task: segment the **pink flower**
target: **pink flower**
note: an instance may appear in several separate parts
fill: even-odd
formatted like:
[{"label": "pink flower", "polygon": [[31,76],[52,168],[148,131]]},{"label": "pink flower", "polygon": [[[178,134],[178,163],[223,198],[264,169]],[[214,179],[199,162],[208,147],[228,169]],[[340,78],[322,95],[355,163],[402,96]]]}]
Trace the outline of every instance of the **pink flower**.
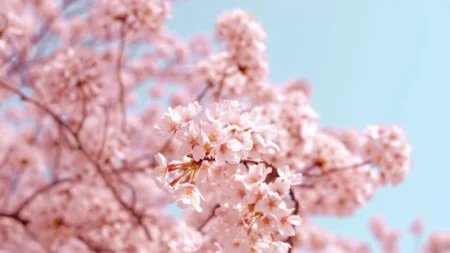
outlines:
[{"label": "pink flower", "polygon": [[206,117],[209,121],[213,123],[215,122],[219,122],[224,120],[225,113],[224,112],[222,109],[221,105],[218,103],[214,103],[211,108],[207,108],[206,111]]},{"label": "pink flower", "polygon": [[290,185],[287,181],[282,179],[283,178],[278,178],[272,183],[270,183],[269,187],[271,191],[276,193],[281,197],[283,197],[288,194],[290,189]]},{"label": "pink flower", "polygon": [[272,214],[269,213],[269,214],[262,216],[264,217],[259,218],[257,222],[258,228],[258,230],[265,234],[270,234],[271,231],[278,227],[278,223],[277,217]]},{"label": "pink flower", "polygon": [[256,203],[255,210],[256,210],[265,214],[274,214],[278,216],[281,213],[282,203],[284,203],[280,197],[277,193],[271,192],[269,191],[265,197],[261,200]]},{"label": "pink flower", "polygon": [[380,216],[375,216],[377,217],[372,217],[369,221],[369,227],[372,233],[377,240],[381,240],[388,234],[388,230],[386,222],[384,218]]},{"label": "pink flower", "polygon": [[291,185],[297,185],[301,184],[302,180],[302,175],[301,173],[297,173],[293,174],[289,168],[289,166],[282,166],[277,169],[278,174],[280,178],[286,181]]},{"label": "pink flower", "polygon": [[228,130],[224,129],[222,124],[218,122],[206,123],[208,122],[202,122],[201,129],[201,130],[204,140],[212,146],[217,146],[221,143],[224,138],[224,136],[228,134]]},{"label": "pink flower", "polygon": [[153,85],[149,90],[149,94],[152,98],[159,99],[163,97],[164,97],[164,93],[165,91],[161,85]]},{"label": "pink flower", "polygon": [[183,144],[179,147],[178,152],[179,155],[184,156],[188,154],[192,154],[194,160],[197,161],[204,158],[206,154],[205,150],[203,146],[203,139],[198,126],[197,124],[190,124],[186,130],[183,136]]},{"label": "pink flower", "polygon": [[242,150],[243,146],[241,142],[240,142],[236,139],[228,139],[228,141],[226,136],[223,141],[223,143],[222,143],[213,149],[213,154],[218,165],[222,165],[226,163],[237,164],[241,159],[239,152]]},{"label": "pink flower", "polygon": [[425,225],[425,222],[423,218],[419,217],[420,218],[416,218],[410,225],[409,229],[412,234],[417,235],[421,235],[423,233]]},{"label": "pink flower", "polygon": [[257,184],[263,182],[265,179],[267,174],[271,172],[271,168],[267,168],[265,164],[264,163],[260,163],[258,164],[249,164],[248,167],[248,174],[245,179],[245,183],[249,185],[253,184]]},{"label": "pink flower", "polygon": [[169,112],[164,115],[161,119],[159,123],[155,125],[155,129],[160,133],[165,134],[174,134],[178,132],[181,128],[185,126],[190,122],[201,112],[202,108],[198,103],[199,102],[195,102],[190,104],[186,107],[182,106],[178,106],[173,109],[169,108]]},{"label": "pink flower", "polygon": [[163,134],[175,134],[181,127],[181,120],[180,115],[175,112],[172,108],[168,108],[168,113],[164,114],[164,115],[158,124],[156,124],[154,128],[160,133]]},{"label": "pink flower", "polygon": [[202,210],[200,203],[201,200],[205,200],[204,198],[195,186],[195,185],[188,183],[178,184],[174,192],[174,196],[178,202],[178,206],[182,208],[185,208],[189,206],[193,206],[196,211],[201,212]]},{"label": "pink flower", "polygon": [[156,156],[155,154],[155,159],[158,163],[159,165],[155,168],[154,172],[156,177],[156,182],[158,186],[164,189],[168,189],[170,188],[167,181],[168,179],[168,170],[167,161],[165,157],[160,153],[159,152]]},{"label": "pink flower", "polygon": [[266,240],[259,242],[258,247],[258,248],[262,250],[261,252],[268,253],[287,253],[292,246],[289,244],[285,242],[280,241],[270,239],[272,240],[266,241]]},{"label": "pink flower", "polygon": [[[297,226],[301,225],[302,221],[301,217],[297,215],[288,215],[286,216],[282,216],[280,219],[278,224],[279,224],[278,230],[281,235],[292,236],[296,235],[295,234],[295,230],[293,226]],[[290,214],[293,210],[288,210]]]},{"label": "pink flower", "polygon": [[247,194],[247,200],[251,203],[256,203],[264,198],[269,191],[269,188],[267,184],[265,183],[261,183],[259,184],[255,184],[251,185],[250,189]]},{"label": "pink flower", "polygon": [[229,203],[233,205],[236,205],[243,202],[243,200],[247,197],[248,189],[247,189],[242,181],[237,179],[232,181],[230,187],[231,194],[227,195],[229,196]]},{"label": "pink flower", "polygon": [[[239,134],[235,135],[235,137],[238,141],[242,143],[243,147],[242,151],[245,152],[251,151],[253,147],[253,145],[252,136],[250,132],[246,131],[244,132],[240,132]],[[245,154],[242,155],[245,156]]]},{"label": "pink flower", "polygon": [[181,124],[185,124],[188,123],[194,119],[203,109],[196,100],[194,103],[190,103],[187,107],[182,106],[178,106],[174,109],[180,120]]}]

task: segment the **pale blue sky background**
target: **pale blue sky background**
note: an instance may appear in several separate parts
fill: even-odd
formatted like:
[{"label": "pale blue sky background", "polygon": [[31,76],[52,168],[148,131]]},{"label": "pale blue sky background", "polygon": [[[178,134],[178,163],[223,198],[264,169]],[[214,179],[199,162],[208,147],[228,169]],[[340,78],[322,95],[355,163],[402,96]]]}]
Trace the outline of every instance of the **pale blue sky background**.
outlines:
[{"label": "pale blue sky background", "polygon": [[[384,214],[393,226],[406,229],[410,220],[421,214],[427,218],[428,230],[450,228],[449,180],[450,166],[448,148],[450,137],[450,119],[448,113],[450,106],[449,86],[450,82],[450,1],[438,0],[300,0],[283,1],[266,0],[180,0],[175,3],[173,17],[169,27],[185,36],[200,32],[212,32],[216,16],[226,10],[241,7],[255,15],[268,32],[268,51],[271,68],[271,80],[281,82],[292,77],[304,77],[310,80],[314,89],[313,104],[320,114],[323,125],[354,126],[361,128],[368,123],[387,122],[396,122],[406,127],[413,145],[414,165],[408,179],[398,188],[381,190],[372,202],[350,219],[341,220],[329,219],[318,221],[323,225],[335,231],[364,240],[371,240],[366,223],[372,215]],[[412,252],[412,239],[407,235],[402,245],[402,252]]]}]

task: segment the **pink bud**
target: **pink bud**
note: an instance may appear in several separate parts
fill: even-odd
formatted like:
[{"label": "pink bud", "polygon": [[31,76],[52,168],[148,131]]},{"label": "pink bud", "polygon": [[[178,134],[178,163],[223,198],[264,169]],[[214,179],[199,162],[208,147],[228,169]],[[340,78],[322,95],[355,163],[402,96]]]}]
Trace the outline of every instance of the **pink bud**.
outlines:
[{"label": "pink bud", "polygon": [[423,218],[422,217],[418,217],[411,223],[409,229],[411,233],[415,235],[419,235],[423,233],[425,225],[425,222]]},{"label": "pink bud", "polygon": [[149,90],[149,95],[153,98],[158,99],[163,97],[164,95],[164,91],[163,87],[162,87],[159,85],[153,85]]}]

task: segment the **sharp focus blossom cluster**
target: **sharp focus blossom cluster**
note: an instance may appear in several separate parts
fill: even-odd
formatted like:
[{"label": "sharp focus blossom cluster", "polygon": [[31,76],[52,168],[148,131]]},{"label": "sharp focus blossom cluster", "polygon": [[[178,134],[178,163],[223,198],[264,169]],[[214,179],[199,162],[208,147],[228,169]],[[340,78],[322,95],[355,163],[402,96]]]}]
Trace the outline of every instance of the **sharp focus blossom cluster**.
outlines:
[{"label": "sharp focus blossom cluster", "polygon": [[[412,163],[410,145],[404,129],[396,124],[372,124],[362,130],[321,126],[319,115],[311,103],[312,87],[306,79],[290,79],[279,85],[270,80],[265,30],[255,17],[241,8],[219,14],[210,34],[197,34],[187,38],[170,29],[166,23],[179,3],[172,0],[0,0],[0,187],[0,252],[67,253],[107,252],[112,253],[241,253],[348,252],[361,253],[378,252],[365,243],[342,237],[315,225],[314,218],[320,216],[339,217],[350,216],[365,206],[379,190],[388,185],[397,186],[405,180]],[[387,226],[382,218],[376,217],[369,222],[371,232],[384,253],[399,252],[400,232]],[[444,253],[450,249],[449,231],[434,231],[419,250],[424,253]],[[423,235],[424,221],[419,219],[411,223],[411,232],[418,238]]]}]

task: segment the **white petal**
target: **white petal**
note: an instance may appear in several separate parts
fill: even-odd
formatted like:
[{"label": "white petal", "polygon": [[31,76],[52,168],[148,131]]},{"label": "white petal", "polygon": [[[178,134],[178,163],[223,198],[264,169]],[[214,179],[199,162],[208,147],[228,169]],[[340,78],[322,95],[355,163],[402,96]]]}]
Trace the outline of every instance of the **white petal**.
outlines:
[{"label": "white petal", "polygon": [[281,166],[283,167],[279,167],[277,170],[278,174],[281,178],[286,179],[290,173],[289,168],[288,166]]},{"label": "white petal", "polygon": [[155,155],[155,158],[159,165],[163,167],[167,167],[167,162],[164,156],[160,153],[159,153]]},{"label": "white petal", "polygon": [[216,152],[215,158],[215,162],[216,161],[218,165],[224,165],[225,163],[225,158],[224,154],[223,154],[220,152]]},{"label": "white petal", "polygon": [[302,221],[302,218],[300,216],[296,215],[291,215],[291,217],[290,215],[288,219],[289,223],[290,223],[295,226],[301,225]]},{"label": "white petal", "polygon": [[203,147],[202,147],[198,145],[196,145],[192,151],[193,157],[195,161],[198,161],[204,158],[206,154],[206,153]]},{"label": "white petal", "polygon": [[238,139],[232,139],[227,142],[227,147],[231,150],[235,152],[239,151],[243,149],[243,147],[242,143],[237,140]]},{"label": "white petal", "polygon": [[293,185],[300,185],[302,183],[303,179],[302,174],[298,173],[297,173],[295,174],[294,174],[292,179],[291,180],[290,184]]},{"label": "white petal", "polygon": [[191,147],[192,149],[191,145],[190,145],[186,143],[182,144],[178,149],[177,152],[176,152],[179,157],[183,157],[191,152]]}]

